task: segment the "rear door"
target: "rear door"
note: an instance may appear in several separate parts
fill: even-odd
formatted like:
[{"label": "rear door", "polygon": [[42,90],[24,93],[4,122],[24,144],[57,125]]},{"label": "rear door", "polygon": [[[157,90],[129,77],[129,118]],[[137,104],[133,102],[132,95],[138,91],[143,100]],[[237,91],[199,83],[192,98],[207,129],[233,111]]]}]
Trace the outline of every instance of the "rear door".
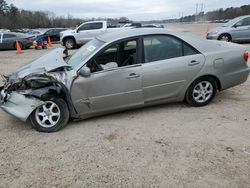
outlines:
[{"label": "rear door", "polygon": [[4,34],[6,33],[3,34],[2,45],[3,49],[14,49],[15,47],[15,43],[16,35],[12,34]]},{"label": "rear door", "polygon": [[167,35],[153,35],[149,36],[145,36],[143,39],[144,49],[144,62],[142,68],[143,77],[142,82],[145,103],[150,103],[177,97],[181,90],[196,76],[203,66],[205,61],[204,56],[195,49],[183,41],[173,36]]}]

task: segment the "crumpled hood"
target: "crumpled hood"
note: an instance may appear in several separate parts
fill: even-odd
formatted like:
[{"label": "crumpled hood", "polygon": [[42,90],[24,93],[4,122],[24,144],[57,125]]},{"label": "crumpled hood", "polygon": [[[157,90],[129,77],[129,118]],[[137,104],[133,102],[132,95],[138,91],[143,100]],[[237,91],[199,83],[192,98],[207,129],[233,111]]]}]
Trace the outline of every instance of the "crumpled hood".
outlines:
[{"label": "crumpled hood", "polygon": [[43,73],[55,70],[55,69],[63,67],[71,67],[64,61],[63,56],[63,51],[66,50],[62,48],[58,48],[51,51],[39,58],[25,65],[20,68],[14,73],[10,76],[10,80],[12,78],[20,79],[30,74],[37,73]]}]

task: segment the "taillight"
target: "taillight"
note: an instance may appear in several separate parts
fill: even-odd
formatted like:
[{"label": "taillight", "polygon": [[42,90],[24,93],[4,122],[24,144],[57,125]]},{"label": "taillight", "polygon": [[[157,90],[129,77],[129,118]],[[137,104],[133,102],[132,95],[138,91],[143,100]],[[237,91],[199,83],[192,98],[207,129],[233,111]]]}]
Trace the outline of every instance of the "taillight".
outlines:
[{"label": "taillight", "polygon": [[244,59],[247,63],[249,56],[249,55],[248,51],[246,51],[243,56]]}]

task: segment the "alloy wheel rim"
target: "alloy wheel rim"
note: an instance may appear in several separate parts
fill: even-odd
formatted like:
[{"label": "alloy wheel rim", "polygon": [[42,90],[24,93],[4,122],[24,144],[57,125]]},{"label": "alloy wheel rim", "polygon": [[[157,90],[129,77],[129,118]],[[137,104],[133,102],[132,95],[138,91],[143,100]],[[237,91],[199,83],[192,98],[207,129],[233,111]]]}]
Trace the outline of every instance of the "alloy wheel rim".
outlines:
[{"label": "alloy wheel rim", "polygon": [[35,114],[36,121],[37,121],[39,125],[43,127],[48,128],[55,126],[58,122],[60,118],[60,110],[57,104],[51,101],[46,101],[45,104],[44,104],[36,109]]},{"label": "alloy wheel rim", "polygon": [[67,39],[65,46],[68,48],[72,48],[73,46],[73,42],[72,41],[68,41]]},{"label": "alloy wheel rim", "polygon": [[228,42],[229,41],[229,37],[227,36],[222,36],[221,39],[221,41],[227,41]]},{"label": "alloy wheel rim", "polygon": [[213,89],[214,89],[212,84],[210,82],[206,81],[201,81],[203,82],[200,82],[194,87],[192,97],[193,95],[193,99],[198,103],[204,103],[206,102],[212,97],[213,93]]}]

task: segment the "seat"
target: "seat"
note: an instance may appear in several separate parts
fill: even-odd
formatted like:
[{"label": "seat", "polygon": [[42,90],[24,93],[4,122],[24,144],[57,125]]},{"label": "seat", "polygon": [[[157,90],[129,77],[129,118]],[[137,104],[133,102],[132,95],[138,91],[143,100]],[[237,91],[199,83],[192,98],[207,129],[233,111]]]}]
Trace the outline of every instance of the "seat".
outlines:
[{"label": "seat", "polygon": [[115,62],[111,62],[104,64],[105,65],[102,64],[100,65],[104,71],[105,70],[116,68],[118,67],[118,64]]}]

